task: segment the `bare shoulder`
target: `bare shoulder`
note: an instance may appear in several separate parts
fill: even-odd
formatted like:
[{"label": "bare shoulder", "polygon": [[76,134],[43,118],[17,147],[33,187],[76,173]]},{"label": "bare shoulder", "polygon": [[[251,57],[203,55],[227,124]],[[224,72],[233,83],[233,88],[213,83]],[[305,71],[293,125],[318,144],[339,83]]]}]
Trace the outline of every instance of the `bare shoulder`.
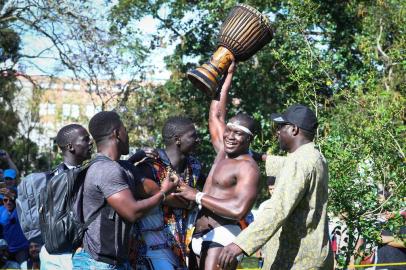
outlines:
[{"label": "bare shoulder", "polygon": [[239,173],[245,175],[251,175],[254,177],[259,177],[259,171],[260,171],[256,161],[250,156],[248,155],[243,155],[245,156],[241,156],[239,159],[235,159],[236,162],[238,162]]},{"label": "bare shoulder", "polygon": [[259,170],[259,168],[256,161],[249,155],[247,154],[248,155],[243,155],[238,159],[236,159],[240,162],[241,166],[245,166],[252,167]]}]

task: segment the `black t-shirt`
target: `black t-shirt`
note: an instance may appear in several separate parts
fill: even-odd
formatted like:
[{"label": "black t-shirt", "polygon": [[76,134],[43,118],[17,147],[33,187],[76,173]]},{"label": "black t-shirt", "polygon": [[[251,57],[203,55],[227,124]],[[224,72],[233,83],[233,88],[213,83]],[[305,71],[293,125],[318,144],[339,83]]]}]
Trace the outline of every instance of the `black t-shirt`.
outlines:
[{"label": "black t-shirt", "polygon": [[[406,262],[406,249],[404,248],[398,248],[387,245],[384,245],[378,248],[378,264]],[[404,266],[377,266],[376,269],[405,269],[406,267],[406,266],[402,265]],[[406,226],[402,226],[399,231],[399,235],[406,237]],[[386,231],[382,231],[382,235],[385,236],[392,236],[393,234],[389,231],[384,230]]]},{"label": "black t-shirt", "polygon": [[128,257],[128,240],[131,224],[120,217],[107,203],[106,199],[114,194],[126,189],[130,189],[134,193],[133,185],[130,178],[133,177],[135,172],[130,172],[122,167],[119,163],[111,160],[105,160],[94,163],[87,171],[84,187],[83,208],[84,220],[87,220],[90,216],[101,208],[101,210],[94,221],[89,226],[84,236],[83,245],[85,251],[89,253],[93,259],[114,265],[121,265]]}]

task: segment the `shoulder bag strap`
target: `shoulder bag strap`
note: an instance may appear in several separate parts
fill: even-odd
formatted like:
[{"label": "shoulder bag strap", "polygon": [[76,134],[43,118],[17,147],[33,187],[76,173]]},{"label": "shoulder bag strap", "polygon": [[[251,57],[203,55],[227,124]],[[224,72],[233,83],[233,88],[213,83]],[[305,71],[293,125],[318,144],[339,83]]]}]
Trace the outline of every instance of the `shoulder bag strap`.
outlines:
[{"label": "shoulder bag strap", "polygon": [[[99,214],[106,204],[106,200],[103,205],[89,217],[87,221],[83,224],[83,229],[86,230],[89,225],[95,220],[98,214]],[[103,155],[97,155],[94,159],[89,162],[88,168],[94,164],[100,161],[106,160],[110,160],[109,158]],[[82,212],[83,210],[83,199],[82,201]]]}]

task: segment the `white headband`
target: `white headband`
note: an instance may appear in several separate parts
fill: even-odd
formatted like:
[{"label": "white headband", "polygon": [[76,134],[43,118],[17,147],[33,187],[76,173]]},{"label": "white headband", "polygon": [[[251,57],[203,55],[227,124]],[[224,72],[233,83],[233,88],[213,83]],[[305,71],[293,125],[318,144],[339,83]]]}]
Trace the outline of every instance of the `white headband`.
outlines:
[{"label": "white headband", "polygon": [[248,128],[238,124],[232,123],[227,123],[227,126],[230,127],[238,129],[252,136],[254,136],[253,134]]}]

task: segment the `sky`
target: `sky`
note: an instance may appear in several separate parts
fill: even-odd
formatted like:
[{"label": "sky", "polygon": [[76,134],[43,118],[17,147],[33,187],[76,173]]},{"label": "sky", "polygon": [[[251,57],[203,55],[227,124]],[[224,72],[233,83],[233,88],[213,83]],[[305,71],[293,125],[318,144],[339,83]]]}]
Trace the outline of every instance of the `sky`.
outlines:
[{"label": "sky", "polygon": [[[23,72],[29,75],[47,75],[52,74],[63,77],[75,77],[72,72],[62,67],[58,59],[58,54],[55,48],[52,48],[52,42],[47,38],[32,32],[26,31],[22,37],[22,54],[27,55],[37,55],[42,52],[42,57],[34,58],[23,58],[20,62],[18,69]],[[165,46],[158,47],[150,53],[144,64],[147,70],[146,81],[164,81],[169,79],[171,74],[165,67],[164,57],[171,54],[178,42],[165,42]],[[134,23],[134,28],[138,29],[145,45],[149,46],[153,35],[157,32],[159,22],[150,16],[146,16],[139,21]],[[106,4],[101,0],[96,0],[94,5],[99,5],[97,12],[107,12]],[[130,74],[120,73],[121,79],[130,79]],[[166,10],[164,6],[160,12],[160,16],[165,17]],[[196,15],[191,12],[186,16],[185,21]],[[275,18],[274,14],[267,14],[273,22]],[[190,62],[196,61],[200,59],[184,59]]]},{"label": "sky", "polygon": [[[21,72],[31,75],[55,75],[63,77],[74,77],[74,73],[63,67],[58,59],[58,51],[53,46],[52,42],[46,37],[34,31],[23,31],[21,38],[21,54],[31,56],[41,54],[41,57],[24,57],[20,59],[17,69]],[[147,80],[166,80],[170,78],[170,73],[166,68],[163,60],[165,56],[172,53],[176,44],[171,44],[164,47],[158,47],[150,53],[144,64],[148,70],[147,75]],[[153,34],[157,32],[158,21],[154,19],[150,16],[146,16],[139,21],[133,23],[133,27],[138,29],[143,41],[144,45],[149,46]],[[108,27],[107,15],[110,8],[117,1],[93,0],[91,9],[97,13],[95,18],[100,18],[98,27],[103,29]],[[121,79],[126,79],[130,77],[130,74],[120,73]],[[127,69],[124,62],[120,68],[123,70]],[[64,31],[64,29],[56,29],[56,31]]]},{"label": "sky", "polygon": [[[57,50],[52,48],[52,42],[47,38],[27,31],[22,37],[22,42],[21,51],[23,55],[37,55],[42,51],[46,50],[40,58],[23,58],[19,66],[19,70],[31,75],[41,75],[54,74],[57,70],[59,76],[74,77],[73,73],[69,70],[60,68],[60,63],[57,58]],[[166,70],[165,65],[163,60],[165,56],[171,54],[175,46],[173,43],[172,45],[164,48],[159,47],[150,54],[145,63],[150,69],[154,70],[154,74],[146,79],[155,80],[167,80],[170,76],[170,72]],[[148,44],[152,34],[155,33],[158,22],[149,16],[140,20],[137,24],[144,39],[145,44]],[[127,75],[123,74],[124,78]]]}]

